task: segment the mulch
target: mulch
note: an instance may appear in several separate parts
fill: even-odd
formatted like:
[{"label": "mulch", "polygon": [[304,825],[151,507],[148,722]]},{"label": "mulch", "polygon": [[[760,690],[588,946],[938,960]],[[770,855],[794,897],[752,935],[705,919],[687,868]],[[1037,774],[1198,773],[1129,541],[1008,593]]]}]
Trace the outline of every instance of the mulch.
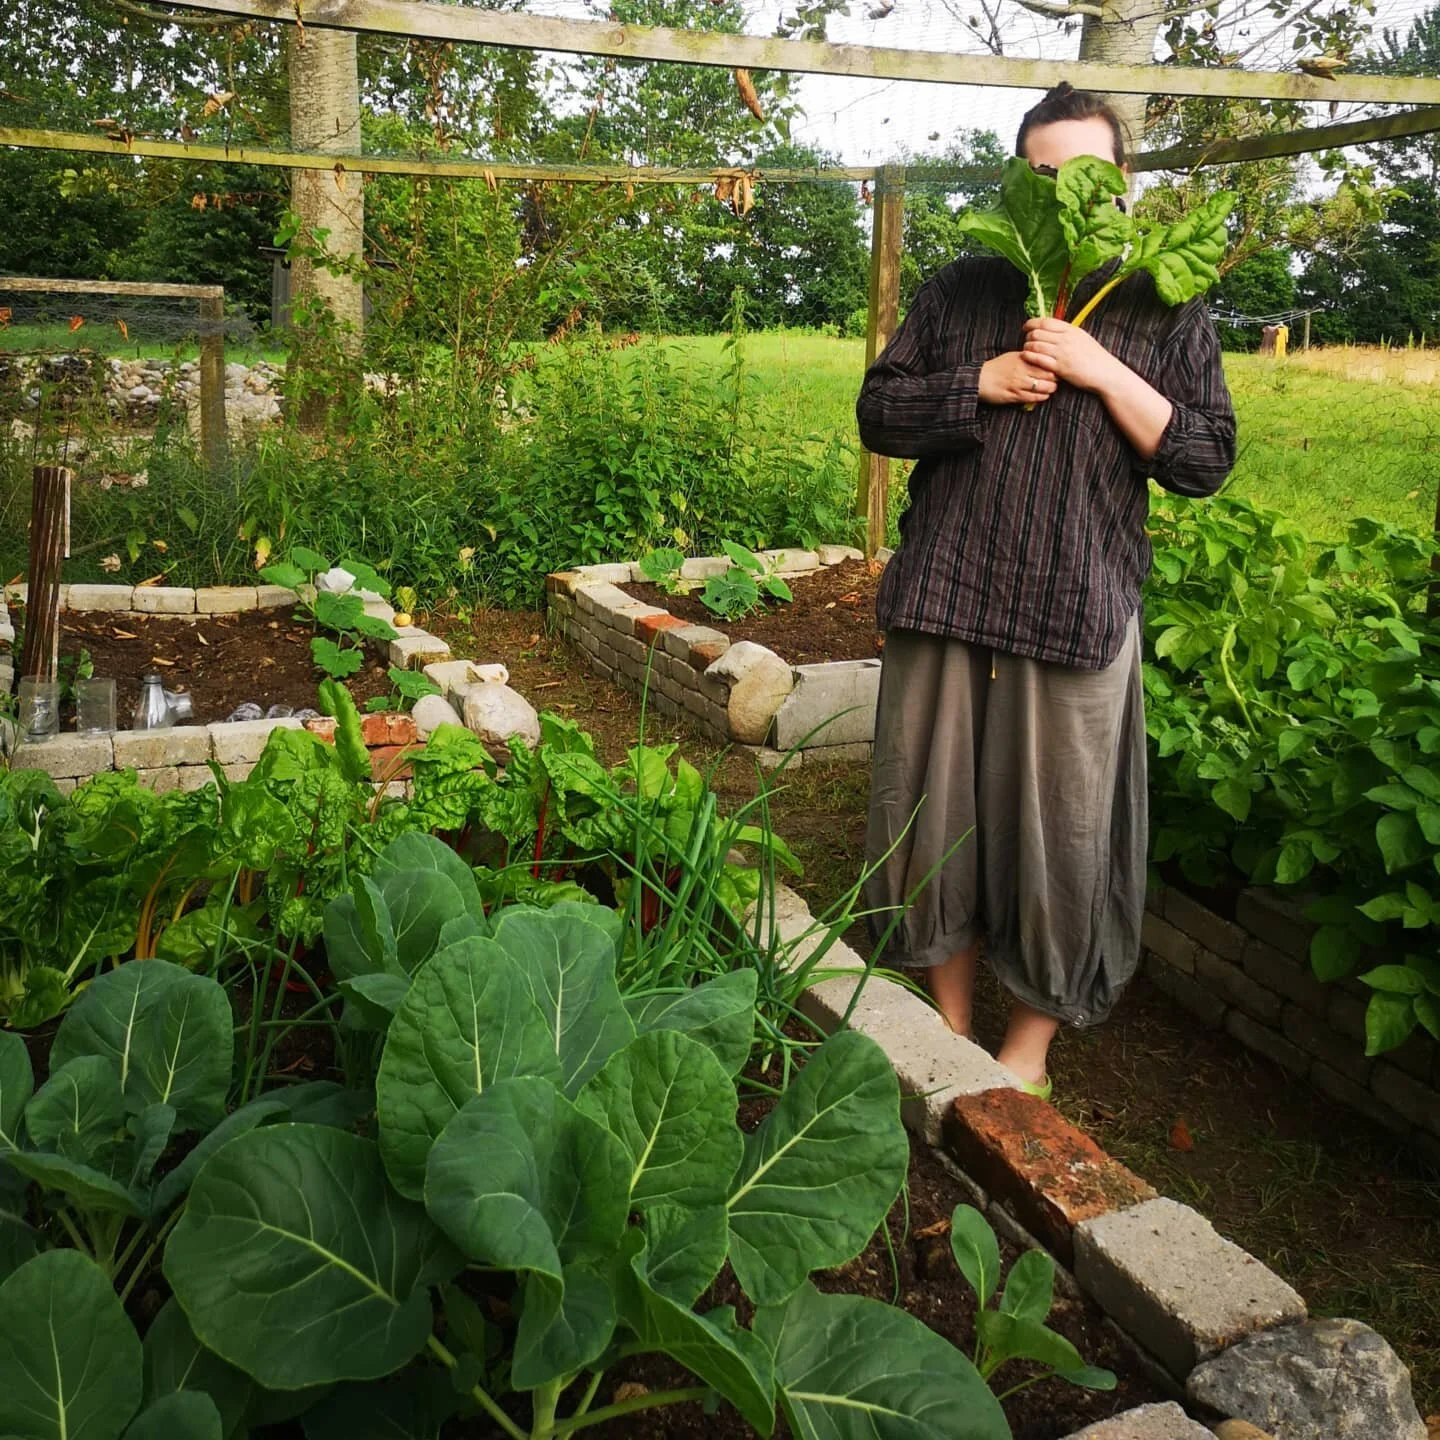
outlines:
[{"label": "mulch", "polygon": [[684,594],[670,595],[652,584],[629,584],[624,589],[636,599],[664,609],[688,623],[710,626],[726,634],[732,642],[750,640],[767,646],[793,665],[872,658],[880,654],[884,640],[875,623],[875,603],[881,574],[862,561],[846,561],[805,576],[784,578],[795,596],[791,602],[769,601],[761,612],[732,623],[722,620],[699,600],[700,589]]},{"label": "mulch", "polygon": [[[266,710],[275,705],[295,710],[316,706],[318,681],[323,677],[312,661],[310,646],[313,631],[287,611],[267,610],[215,616],[183,617],[136,616],[97,612],[63,612],[60,645],[62,678],[72,674],[81,652],[88,652],[95,677],[116,679],[116,728],[128,728],[145,673],[160,673],[167,690],[191,694],[196,725],[223,721],[241,704],[250,700]],[[368,651],[364,665],[345,682],[357,704],[391,691],[386,665]],[[69,725],[74,717],[65,713],[61,724]]]}]

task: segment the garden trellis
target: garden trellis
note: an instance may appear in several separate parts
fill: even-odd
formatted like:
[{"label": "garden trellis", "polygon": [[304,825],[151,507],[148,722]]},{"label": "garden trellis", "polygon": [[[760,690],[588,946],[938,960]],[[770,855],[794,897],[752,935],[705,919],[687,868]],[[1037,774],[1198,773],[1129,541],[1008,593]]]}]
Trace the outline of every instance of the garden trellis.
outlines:
[{"label": "garden trellis", "polygon": [[[216,23],[231,19],[260,25],[396,37],[427,43],[645,62],[970,86],[1046,87],[1062,79],[1110,93],[1330,103],[1405,105],[1413,108],[1363,119],[1142,153],[1132,167],[1141,172],[1244,163],[1440,132],[1440,78],[1355,73],[1324,79],[1301,73],[1179,66],[1100,64],[849,45],[742,34],[646,27],[484,10],[415,0],[198,0],[174,14]],[[365,151],[344,134],[319,147],[256,145],[227,124],[221,144],[179,125],[179,138],[128,129],[122,122],[96,118],[91,132],[38,125],[0,125],[0,145],[77,153],[222,163],[334,174],[341,193],[347,175],[388,174],[507,183],[692,186],[745,182],[770,185],[823,181],[865,186],[874,204],[866,350],[867,361],[882,349],[897,324],[905,194],[914,185],[963,185],[984,177],[972,167],[923,165],[806,167],[554,164]],[[871,553],[885,542],[889,514],[888,461],[864,456],[857,498]],[[16,113],[14,105],[0,108],[0,120]]]}]

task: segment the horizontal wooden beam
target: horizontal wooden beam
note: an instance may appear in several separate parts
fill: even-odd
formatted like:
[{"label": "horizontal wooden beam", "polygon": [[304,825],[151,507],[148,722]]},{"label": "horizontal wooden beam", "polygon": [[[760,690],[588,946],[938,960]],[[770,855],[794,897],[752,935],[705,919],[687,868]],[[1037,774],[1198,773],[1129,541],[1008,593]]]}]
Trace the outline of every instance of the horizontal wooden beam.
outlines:
[{"label": "horizontal wooden beam", "polygon": [[1147,152],[1136,157],[1131,167],[1138,171],[1179,170],[1203,166],[1239,163],[1303,154],[1362,144],[1440,132],[1440,106],[1425,107],[1328,126],[1300,128],[1289,132],[1259,135],[1236,140],[1217,139],[1204,145]]},{"label": "horizontal wooden beam", "polygon": [[[512,164],[471,160],[445,160],[391,155],[291,152],[232,145],[189,144],[146,137],[28,129],[0,126],[0,146],[183,160],[194,162],[217,162],[294,169],[334,170],[507,181],[545,180],[590,183],[703,185],[740,172],[738,168],[682,169],[593,165]],[[858,181],[874,179],[875,167],[817,169],[756,167],[743,171],[754,179],[786,183],[817,180]]]},{"label": "horizontal wooden beam", "polygon": [[1158,65],[1124,65],[872,47],[546,17],[423,0],[190,0],[182,8],[292,24],[523,49],[758,70],[1045,90],[1065,79],[1078,87],[1106,92],[1284,100],[1440,105],[1440,78],[1358,75],[1321,79],[1300,73]]},{"label": "horizontal wooden beam", "polygon": [[159,298],[224,299],[224,287],[217,285],[198,285],[49,278],[22,276],[7,276],[0,273],[0,291],[44,293],[93,294]]}]

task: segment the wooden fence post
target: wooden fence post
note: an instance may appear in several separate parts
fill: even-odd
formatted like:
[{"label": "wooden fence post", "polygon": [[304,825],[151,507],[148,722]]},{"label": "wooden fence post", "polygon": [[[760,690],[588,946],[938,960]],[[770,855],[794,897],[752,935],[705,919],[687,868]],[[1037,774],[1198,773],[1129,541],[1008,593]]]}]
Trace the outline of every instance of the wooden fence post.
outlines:
[{"label": "wooden fence post", "polygon": [[223,293],[219,296],[202,298],[198,301],[200,338],[200,428],[202,455],[208,471],[217,471],[224,467],[227,454],[225,399],[224,302]]},{"label": "wooden fence post", "polygon": [[62,561],[70,550],[70,494],[73,472],[65,466],[38,465],[33,468],[27,599],[20,676],[52,680],[57,679],[61,573]]},{"label": "wooden fence post", "polygon": [[[902,252],[905,166],[889,165],[879,169],[874,198],[866,344],[866,365],[867,369],[886,346],[897,328],[900,269]],[[857,513],[866,520],[866,554],[871,559],[886,543],[888,519],[889,460],[884,457],[861,450]]]}]

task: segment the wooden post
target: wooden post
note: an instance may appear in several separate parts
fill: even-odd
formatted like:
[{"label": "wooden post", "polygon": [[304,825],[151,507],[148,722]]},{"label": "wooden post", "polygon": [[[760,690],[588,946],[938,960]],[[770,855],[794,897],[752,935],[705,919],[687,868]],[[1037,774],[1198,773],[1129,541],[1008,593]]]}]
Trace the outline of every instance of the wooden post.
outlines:
[{"label": "wooden post", "polygon": [[1304,319],[1302,348],[1308,351],[1311,345],[1311,312],[1307,310],[1304,314]]},{"label": "wooden post", "polygon": [[[900,271],[903,242],[903,219],[905,167],[897,165],[883,166],[878,174],[873,207],[872,244],[866,346],[866,370],[886,347],[897,328]],[[866,553],[871,559],[886,543],[888,519],[889,459],[869,453],[862,448],[857,509],[866,522]]]},{"label": "wooden post", "polygon": [[73,472],[65,466],[36,465],[32,473],[32,500],[23,651],[21,658],[21,678],[57,679],[61,570],[63,557],[69,553],[70,490]]},{"label": "wooden post", "polygon": [[202,454],[207,470],[214,472],[223,468],[227,454],[225,399],[224,302],[223,294],[198,300],[200,339],[200,429]]}]

